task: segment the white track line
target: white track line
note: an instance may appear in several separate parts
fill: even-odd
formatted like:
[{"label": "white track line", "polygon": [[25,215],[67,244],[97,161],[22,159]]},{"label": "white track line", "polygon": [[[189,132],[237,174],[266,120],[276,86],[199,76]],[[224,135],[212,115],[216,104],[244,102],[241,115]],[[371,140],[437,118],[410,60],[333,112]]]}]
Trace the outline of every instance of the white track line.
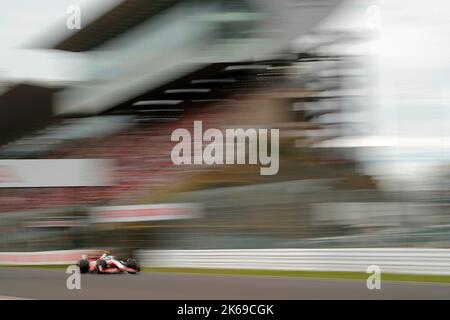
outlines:
[{"label": "white track line", "polygon": [[0,300],[30,300],[30,299],[18,297],[8,296],[4,296],[0,295]]}]

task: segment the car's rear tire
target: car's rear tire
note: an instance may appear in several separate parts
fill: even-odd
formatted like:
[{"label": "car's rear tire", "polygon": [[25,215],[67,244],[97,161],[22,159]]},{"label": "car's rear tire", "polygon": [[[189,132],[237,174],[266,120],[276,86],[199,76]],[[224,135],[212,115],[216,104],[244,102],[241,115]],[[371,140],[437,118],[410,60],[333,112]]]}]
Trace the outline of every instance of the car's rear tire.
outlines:
[{"label": "car's rear tire", "polygon": [[86,259],[81,259],[78,264],[80,271],[80,273],[88,273],[89,271],[89,261]]},{"label": "car's rear tire", "polygon": [[105,260],[97,260],[96,265],[96,271],[98,272],[102,272],[107,268],[107,264]]}]

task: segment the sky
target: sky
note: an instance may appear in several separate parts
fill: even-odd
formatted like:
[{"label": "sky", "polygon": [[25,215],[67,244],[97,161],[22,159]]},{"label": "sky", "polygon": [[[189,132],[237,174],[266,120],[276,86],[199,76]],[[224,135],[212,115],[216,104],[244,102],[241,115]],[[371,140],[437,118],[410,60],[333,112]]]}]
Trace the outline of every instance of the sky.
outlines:
[{"label": "sky", "polygon": [[325,142],[327,146],[360,147],[356,157],[364,163],[363,170],[389,182],[391,188],[417,188],[429,183],[429,179],[438,177],[438,172],[447,165],[446,175],[450,178],[450,107],[450,22],[450,2],[446,0],[432,0],[425,2],[421,0],[353,0],[347,2],[341,9],[321,24],[320,28],[359,30],[367,29],[368,15],[368,7],[375,5],[379,10],[379,24],[376,29],[377,35],[374,40],[367,43],[366,52],[370,52],[368,63],[369,73],[367,87],[368,100],[366,105],[361,107],[365,110],[366,131],[364,136],[337,139]]},{"label": "sky", "polygon": [[379,166],[379,161],[374,164],[375,170],[382,171],[380,174],[401,173],[405,176],[402,182],[416,184],[427,183],[435,169],[440,170],[444,164],[450,164],[450,44],[449,40],[450,30],[449,16],[450,12],[450,2],[443,0],[431,0],[426,2],[415,0],[406,3],[401,1],[383,1],[381,6],[382,10],[382,20],[379,40],[377,44],[377,55],[374,61],[374,73],[373,85],[375,93],[372,121],[375,135],[383,137],[388,144],[394,143],[394,147],[388,148],[377,155],[380,160],[392,165]]}]

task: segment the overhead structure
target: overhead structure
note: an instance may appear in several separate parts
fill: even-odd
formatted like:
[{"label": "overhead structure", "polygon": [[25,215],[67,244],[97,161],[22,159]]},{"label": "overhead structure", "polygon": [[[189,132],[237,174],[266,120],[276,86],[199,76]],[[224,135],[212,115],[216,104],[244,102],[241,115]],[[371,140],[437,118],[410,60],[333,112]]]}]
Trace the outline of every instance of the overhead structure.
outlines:
[{"label": "overhead structure", "polygon": [[[76,33],[69,30],[62,39],[47,46],[54,49],[75,52],[83,52],[86,57],[85,67],[90,77],[83,83],[58,93],[56,101],[55,112],[60,115],[100,113],[171,81],[201,69],[213,63],[253,61],[258,58],[284,52],[289,48],[291,41],[310,30],[332,11],[343,0],[203,0],[197,1],[183,0],[125,0],[114,8],[104,13]],[[253,71],[264,70],[264,65],[252,66],[235,66],[231,68],[249,68]],[[233,81],[232,70],[221,75],[229,81]]]}]

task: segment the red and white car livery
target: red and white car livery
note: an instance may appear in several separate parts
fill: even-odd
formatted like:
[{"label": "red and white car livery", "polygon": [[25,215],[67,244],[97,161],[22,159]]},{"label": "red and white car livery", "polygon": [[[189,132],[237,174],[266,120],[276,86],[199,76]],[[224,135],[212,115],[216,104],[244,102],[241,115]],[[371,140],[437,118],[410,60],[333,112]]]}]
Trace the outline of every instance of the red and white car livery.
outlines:
[{"label": "red and white car livery", "polygon": [[125,261],[121,260],[114,256],[105,253],[98,258],[90,258],[84,255],[81,259],[78,264],[81,273],[98,273],[102,274],[111,273],[124,273],[135,274],[140,271],[140,267],[136,260],[129,258]]}]

